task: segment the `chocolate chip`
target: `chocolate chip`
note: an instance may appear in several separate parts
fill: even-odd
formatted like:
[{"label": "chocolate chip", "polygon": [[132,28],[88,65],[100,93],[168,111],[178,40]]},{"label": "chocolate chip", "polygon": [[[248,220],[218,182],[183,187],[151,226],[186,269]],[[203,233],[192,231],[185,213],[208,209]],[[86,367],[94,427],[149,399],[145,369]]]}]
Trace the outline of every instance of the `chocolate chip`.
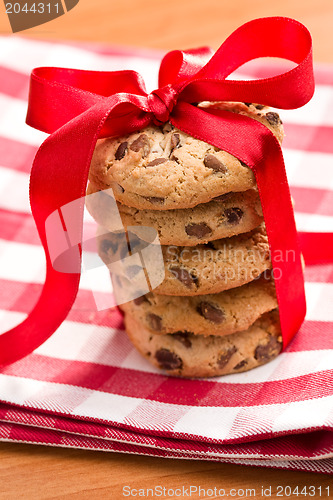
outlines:
[{"label": "chocolate chip", "polygon": [[133,279],[142,269],[142,267],[137,265],[132,265],[128,267],[127,267],[126,271],[126,275],[128,278],[129,279]]},{"label": "chocolate chip", "polygon": [[268,122],[273,126],[275,126],[281,124],[282,122],[278,114],[279,113],[273,112],[267,112],[265,116]]},{"label": "chocolate chip", "polygon": [[134,304],[138,306],[142,304],[143,303],[149,303],[149,302],[145,295],[142,295],[138,297],[133,300]]},{"label": "chocolate chip", "polygon": [[240,208],[236,207],[232,207],[225,210],[223,214],[226,217],[228,224],[235,225],[239,223],[242,218],[244,213],[243,212]]},{"label": "chocolate chip", "polygon": [[174,126],[169,122],[167,122],[167,123],[163,125],[162,130],[163,133],[167,133],[173,130],[174,128]]},{"label": "chocolate chip", "polygon": [[147,135],[146,134],[142,134],[135,140],[134,140],[130,147],[131,150],[137,152],[143,149],[142,156],[145,157],[147,156],[150,150],[149,140]]},{"label": "chocolate chip", "polygon": [[166,162],[168,160],[165,158],[157,158],[153,160],[146,165],[146,167],[152,167]]},{"label": "chocolate chip", "polygon": [[155,331],[161,331],[162,329],[162,318],[156,314],[150,313],[147,316],[147,320],[150,326],[150,328],[154,330]]},{"label": "chocolate chip", "polygon": [[170,160],[173,161],[174,161],[179,164],[179,159],[173,152],[171,156],[170,155]]},{"label": "chocolate chip", "polygon": [[273,358],[274,357],[280,352],[281,348],[281,344],[277,339],[275,336],[270,336],[268,343],[261,345],[259,345],[256,347],[254,356],[257,361],[262,362],[266,362]]},{"label": "chocolate chip", "polygon": [[248,107],[253,103],[245,102],[243,103]]},{"label": "chocolate chip", "polygon": [[202,223],[192,223],[185,226],[185,232],[190,236],[194,236],[198,238],[202,238],[211,234],[212,234],[212,229],[204,222],[200,222]]},{"label": "chocolate chip", "polygon": [[[145,242],[137,235],[134,233],[130,231],[128,232],[128,236],[130,243],[130,245],[132,253],[134,248],[137,248],[137,251],[141,250],[146,246]],[[141,246],[144,245],[144,247],[143,248]],[[141,247],[141,248],[138,248],[136,247]]]},{"label": "chocolate chip", "polygon": [[161,348],[155,352],[155,357],[161,369],[170,370],[181,369],[183,364],[181,358],[171,351],[169,349]]},{"label": "chocolate chip", "polygon": [[175,134],[172,134],[170,142],[170,146],[171,150],[170,151],[170,155],[178,146],[179,148],[180,142],[180,135],[177,133],[173,133]]},{"label": "chocolate chip", "polygon": [[205,302],[200,302],[197,307],[197,312],[206,319],[212,322],[212,323],[219,324],[223,322],[225,318],[224,312],[221,309],[214,305],[208,302],[203,301]]},{"label": "chocolate chip", "polygon": [[128,142],[126,141],[121,143],[120,143],[115,153],[115,159],[119,161],[120,160],[124,157],[127,151],[128,147]]},{"label": "chocolate chip", "polygon": [[237,352],[237,348],[234,346],[230,348],[227,351],[220,355],[217,361],[219,368],[224,368],[227,364],[235,352]]},{"label": "chocolate chip", "polygon": [[266,106],[259,104],[258,103],[255,107],[256,109],[261,110]]},{"label": "chocolate chip", "polygon": [[118,248],[118,244],[117,243],[107,239],[105,239],[100,242],[100,250],[104,253],[108,253],[109,249],[110,251],[111,249],[114,254],[116,252]]},{"label": "chocolate chip", "polygon": [[244,359],[235,366],[234,365],[234,370],[238,370],[242,368],[247,364],[247,360]]},{"label": "chocolate chip", "polygon": [[180,342],[187,348],[191,348],[192,346],[192,344],[189,338],[190,335],[193,335],[189,332],[185,331],[179,331],[175,333],[171,336]]},{"label": "chocolate chip", "polygon": [[204,159],[204,164],[206,168],[208,168],[212,169],[217,172],[227,173],[227,167],[218,159],[213,155],[209,154],[207,154]]},{"label": "chocolate chip", "polygon": [[165,200],[163,199],[165,198],[157,197],[143,197],[148,201],[153,204],[163,204]]},{"label": "chocolate chip", "polygon": [[197,280],[197,278],[193,275],[187,270],[187,269],[179,267],[173,266],[169,268],[170,272],[174,275],[174,277],[184,284],[187,288],[191,288],[193,284],[195,284]]}]

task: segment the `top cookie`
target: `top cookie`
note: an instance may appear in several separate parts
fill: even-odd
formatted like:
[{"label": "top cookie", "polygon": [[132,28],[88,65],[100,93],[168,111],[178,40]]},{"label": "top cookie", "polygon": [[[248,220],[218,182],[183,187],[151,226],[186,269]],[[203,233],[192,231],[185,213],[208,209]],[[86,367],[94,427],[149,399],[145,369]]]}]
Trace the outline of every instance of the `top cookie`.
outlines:
[{"label": "top cookie", "polygon": [[[126,205],[140,209],[162,210],[180,208],[189,208],[209,201],[213,198],[229,192],[240,192],[253,188],[256,184],[253,173],[247,166],[232,155],[207,143],[194,138],[167,123],[162,129],[156,126],[150,126],[143,130],[122,137],[105,139],[98,141],[91,163],[89,178],[98,189],[112,188],[116,199]],[[229,102],[227,103],[201,103],[201,107],[211,106],[246,115],[266,125],[281,142],[283,137],[283,129],[279,115],[266,106]]]}]

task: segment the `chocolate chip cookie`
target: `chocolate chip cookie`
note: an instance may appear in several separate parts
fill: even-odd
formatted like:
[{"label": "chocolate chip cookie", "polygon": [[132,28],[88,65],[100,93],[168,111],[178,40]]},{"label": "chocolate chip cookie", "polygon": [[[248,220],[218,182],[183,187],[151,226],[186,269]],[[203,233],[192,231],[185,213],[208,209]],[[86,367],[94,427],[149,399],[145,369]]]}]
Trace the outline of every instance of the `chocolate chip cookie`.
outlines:
[{"label": "chocolate chip cookie", "polygon": [[[188,296],[217,293],[240,286],[253,280],[271,267],[268,239],[263,223],[251,232],[191,247],[187,247],[172,245],[162,246],[162,251],[165,270],[165,279],[153,290],[156,294]],[[99,255],[106,265],[128,256],[128,249],[126,241],[122,242],[123,238],[119,235],[110,233],[104,234],[104,230],[100,228],[100,232],[97,236]],[[127,287],[133,277],[132,265],[128,272],[128,277],[126,272],[119,276],[121,286]],[[132,252],[139,252],[147,246],[147,242],[139,239],[134,235],[135,246]],[[154,269],[154,262],[149,262],[149,272],[152,277],[156,274],[160,274],[160,269]],[[113,275],[117,276],[115,268]]]},{"label": "chocolate chip cookie", "polygon": [[[256,183],[253,173],[247,166],[232,155],[203,141],[194,138],[167,123],[164,127],[151,126],[138,132],[121,137],[99,140],[92,159],[89,178],[98,189],[112,188],[116,199],[125,205],[141,209],[163,210],[170,209],[189,208],[209,201],[226,193],[246,191],[254,187]],[[215,103],[213,106],[246,115],[265,124],[281,141],[283,134],[282,123],[277,114],[268,108],[240,103]],[[210,103],[202,103],[202,107],[207,107]]]},{"label": "chocolate chip cookie", "polygon": [[277,307],[277,302],[274,284],[272,280],[263,276],[259,279],[242,286],[216,294],[188,297],[159,295],[151,293],[142,296],[130,302],[121,305],[120,308],[146,329],[155,334],[183,333],[207,336],[212,335],[228,335],[248,328],[263,314]]},{"label": "chocolate chip cookie", "polygon": [[212,336],[195,335],[181,331],[174,334],[159,335],[153,333],[130,315],[125,313],[125,325],[128,336],[136,348],[154,365],[171,375],[186,377],[211,377],[228,374],[243,372],[264,364],[275,358],[282,349],[282,341],[278,311],[274,310],[263,315],[251,326],[247,330],[224,336]]},{"label": "chocolate chip cookie", "polygon": [[[250,231],[263,222],[263,217],[259,195],[255,188],[247,191],[236,193],[227,193],[207,203],[200,204],[193,208],[164,210],[141,210],[118,203],[118,209],[124,227],[132,226],[131,231],[135,232],[135,226],[147,226],[156,229],[159,237],[160,243],[164,245],[173,244],[187,246],[192,246]],[[114,207],[109,208],[108,190],[100,192],[91,182],[86,193],[95,195],[86,198],[86,204],[90,214],[102,225],[111,231],[114,227]]]}]

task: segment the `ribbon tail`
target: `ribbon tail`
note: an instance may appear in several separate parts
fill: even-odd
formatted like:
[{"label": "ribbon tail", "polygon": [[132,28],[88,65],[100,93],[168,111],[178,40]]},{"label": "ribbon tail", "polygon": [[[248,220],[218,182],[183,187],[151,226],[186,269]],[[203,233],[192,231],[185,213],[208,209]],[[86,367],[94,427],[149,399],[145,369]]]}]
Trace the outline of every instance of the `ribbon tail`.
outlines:
[{"label": "ribbon tail", "polygon": [[[80,279],[81,255],[81,243],[83,221],[84,199],[91,159],[97,140],[104,125],[111,112],[120,103],[115,99],[109,98],[97,104],[68,123],[48,137],[37,152],[31,173],[30,188],[30,199],[32,211],[46,257],[46,278],[42,292],[36,305],[27,318],[20,324],[0,336],[0,365],[6,365],[14,362],[29,354],[47,340],[61,324],[68,314],[76,297]],[[57,271],[50,250],[52,242],[61,247],[61,238],[67,237],[68,246],[59,265],[67,267],[65,272]],[[74,201],[73,209],[67,218],[65,227],[62,208]],[[134,126],[146,126],[147,118],[137,121]],[[115,127],[119,126],[119,120],[115,119]]]},{"label": "ribbon tail", "polygon": [[303,276],[298,237],[295,224],[289,188],[287,180],[281,148],[277,140],[266,126],[248,117],[225,111],[216,110],[208,112],[184,102],[177,104],[173,112],[171,120],[172,124],[190,135],[235,155],[249,167],[255,175],[262,206],[270,250],[277,298],[279,307],[283,345],[285,348],[301,326],[305,316],[306,307]]},{"label": "ribbon tail", "polygon": [[26,319],[19,325],[1,335],[0,340],[0,365],[4,366],[12,363],[26,356],[46,341],[50,336],[58,327],[68,314],[77,294],[80,279],[80,275],[76,274],[71,274],[55,273],[51,267],[48,267],[44,287],[37,303],[32,311]]}]

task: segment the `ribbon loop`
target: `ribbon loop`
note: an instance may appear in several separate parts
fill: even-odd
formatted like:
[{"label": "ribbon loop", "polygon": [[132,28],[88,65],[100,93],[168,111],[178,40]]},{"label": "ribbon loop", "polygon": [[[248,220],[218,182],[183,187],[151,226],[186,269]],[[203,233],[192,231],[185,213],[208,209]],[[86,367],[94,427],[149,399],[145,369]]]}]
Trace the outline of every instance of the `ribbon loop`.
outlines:
[{"label": "ribbon loop", "polygon": [[26,121],[30,126],[47,133],[52,133],[85,111],[106,98],[118,94],[124,94],[136,96],[147,96],[145,86],[142,76],[133,71],[127,70],[110,72],[98,71],[73,70],[65,68],[42,67],[32,70],[30,81],[29,100]]},{"label": "ribbon loop", "polygon": [[166,54],[162,60],[159,71],[159,88],[170,84],[175,84],[184,80],[189,81],[190,77],[194,77],[206,64],[215,52],[209,47],[200,47],[202,48],[190,49],[185,51],[175,50]]}]

